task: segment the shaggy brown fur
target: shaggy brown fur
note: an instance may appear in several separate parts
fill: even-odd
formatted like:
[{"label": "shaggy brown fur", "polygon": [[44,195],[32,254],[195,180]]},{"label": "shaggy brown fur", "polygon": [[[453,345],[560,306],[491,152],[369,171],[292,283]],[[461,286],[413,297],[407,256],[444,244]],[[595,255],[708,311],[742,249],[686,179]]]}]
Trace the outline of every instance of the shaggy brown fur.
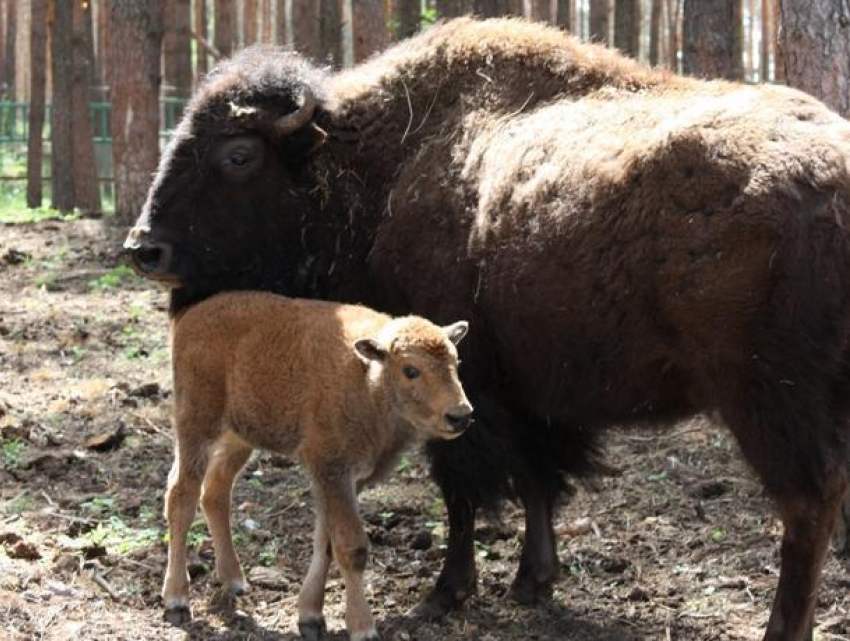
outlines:
[{"label": "shaggy brown fur", "polygon": [[[476,587],[472,537],[476,510],[516,491],[526,509],[526,536],[513,594],[525,602],[547,594],[559,568],[551,520],[563,473],[581,478],[599,469],[596,442],[605,426],[644,418],[659,422],[703,411],[717,413],[734,433],[745,456],[777,502],[786,527],[779,588],[766,633],[768,639],[803,639],[812,624],[820,569],[845,488],[850,307],[850,125],[809,96],[786,88],[697,81],[650,69],[546,27],[509,20],[479,22],[463,19],[440,26],[353,69],[328,77],[291,54],[255,49],[225,63],[195,99],[166,156],[130,246],[143,273],[172,281],[174,312],[222,289],[261,288],[294,295],[364,302],[393,313],[416,313],[440,320],[469,317],[477,331],[463,346],[465,387],[476,407],[478,428],[458,442],[429,444],[433,473],[445,495],[450,527],[446,565],[422,612],[436,615],[461,602]],[[274,135],[273,120],[292,111],[302,86],[309,86],[320,102],[311,123],[289,136]],[[317,151],[317,125],[331,135]]]},{"label": "shaggy brown fur", "polygon": [[392,470],[403,448],[419,438],[457,438],[469,423],[471,409],[458,380],[456,343],[467,333],[463,321],[442,329],[416,316],[394,319],[363,307],[289,299],[265,293],[222,294],[192,308],[176,321],[171,346],[174,370],[176,455],[165,503],[170,535],[169,560],[162,593],[169,619],[182,623],[188,616],[188,578],[185,553],[186,537],[200,499],[213,537],[218,577],[229,591],[240,594],[247,587],[230,533],[230,496],[233,480],[256,446],[300,458],[310,473],[318,506],[313,559],[299,598],[299,626],[305,636],[316,636],[324,626],[322,607],[331,546],[346,584],[346,624],[352,640],[378,638],[363,590],[362,575],[366,565],[368,541],[357,513],[356,492]]}]

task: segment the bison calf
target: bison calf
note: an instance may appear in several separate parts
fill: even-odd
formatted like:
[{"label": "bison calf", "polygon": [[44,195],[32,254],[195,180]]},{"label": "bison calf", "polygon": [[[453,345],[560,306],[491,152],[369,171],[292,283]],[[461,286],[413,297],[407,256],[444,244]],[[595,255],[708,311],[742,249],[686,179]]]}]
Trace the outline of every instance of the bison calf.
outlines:
[{"label": "bison calf", "polygon": [[168,619],[177,624],[189,619],[186,537],[200,499],[214,542],[217,575],[228,591],[237,595],[247,587],[232,541],[230,526],[231,489],[235,477],[256,447],[300,457],[310,474],[317,506],[313,558],[298,600],[300,629],[303,636],[317,638],[324,626],[322,612],[325,582],[333,550],[346,584],[346,626],[353,640],[378,638],[363,589],[362,576],[367,560],[367,538],[357,512],[356,491],[391,470],[404,447],[416,439],[455,439],[470,423],[472,409],[458,380],[456,345],[468,331],[466,321],[441,328],[419,317],[392,318],[360,306],[288,299],[270,294],[245,292],[219,295],[188,310],[175,324],[172,340],[175,410],[176,457],[169,479],[166,508],[170,537],[168,565],[162,593]]}]

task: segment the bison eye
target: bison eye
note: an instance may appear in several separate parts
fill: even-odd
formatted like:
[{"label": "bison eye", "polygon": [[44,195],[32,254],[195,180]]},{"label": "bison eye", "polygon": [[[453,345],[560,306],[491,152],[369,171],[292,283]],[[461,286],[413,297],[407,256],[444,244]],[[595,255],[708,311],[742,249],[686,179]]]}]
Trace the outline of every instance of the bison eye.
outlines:
[{"label": "bison eye", "polygon": [[213,149],[211,160],[220,170],[226,179],[236,182],[244,182],[250,179],[258,173],[262,167],[265,156],[265,146],[262,138],[255,135],[241,135],[218,141]]},{"label": "bison eye", "polygon": [[403,368],[403,372],[406,377],[407,378],[412,380],[420,376],[421,374],[420,370],[415,367],[411,366],[406,366]]}]

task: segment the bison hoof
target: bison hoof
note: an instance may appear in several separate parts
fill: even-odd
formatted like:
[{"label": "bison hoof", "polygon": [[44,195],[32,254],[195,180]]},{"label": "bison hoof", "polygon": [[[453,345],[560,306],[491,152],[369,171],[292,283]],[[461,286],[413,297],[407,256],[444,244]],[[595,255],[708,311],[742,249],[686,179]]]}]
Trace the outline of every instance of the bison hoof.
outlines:
[{"label": "bison hoof", "polygon": [[185,606],[174,607],[165,609],[163,617],[165,621],[175,626],[182,626],[191,621],[192,616],[189,607]]},{"label": "bison hoof", "polygon": [[411,618],[426,621],[433,621],[442,619],[451,611],[459,608],[464,602],[465,598],[457,599],[448,593],[434,591],[427,596],[424,600],[412,608],[407,612],[407,616]]},{"label": "bison hoof", "polygon": [[326,632],[326,624],[323,617],[298,622],[299,633],[302,638],[308,641],[319,641]]},{"label": "bison hoof", "polygon": [[553,581],[548,580],[544,581],[538,581],[528,575],[524,577],[517,577],[511,588],[511,598],[516,602],[523,605],[532,605],[548,601],[552,598],[553,588]]}]

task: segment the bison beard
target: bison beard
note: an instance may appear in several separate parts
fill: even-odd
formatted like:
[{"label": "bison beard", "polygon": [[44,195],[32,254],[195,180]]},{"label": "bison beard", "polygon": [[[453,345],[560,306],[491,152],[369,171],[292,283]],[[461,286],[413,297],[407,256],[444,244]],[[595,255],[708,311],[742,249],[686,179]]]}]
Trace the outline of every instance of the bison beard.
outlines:
[{"label": "bison beard", "polygon": [[[703,411],[717,413],[736,436],[745,457],[776,501],[785,526],[780,583],[765,638],[802,640],[812,627],[819,574],[846,485],[848,350],[850,331],[850,126],[813,99],[789,89],[696,81],[645,68],[601,47],[581,43],[551,28],[509,20],[480,22],[462,19],[434,28],[353,69],[329,77],[298,56],[260,47],[222,64],[200,88],[164,157],[144,212],[126,243],[141,273],[173,284],[173,313],[224,289],[266,289],[293,296],[360,302],[393,314],[416,313],[443,323],[463,316],[472,329],[461,349],[463,383],[477,412],[477,425],[461,440],[428,446],[433,473],[446,498],[450,529],[446,565],[420,612],[440,615],[475,590],[473,533],[475,512],[517,495],[526,508],[526,536],[513,594],[523,602],[546,596],[558,572],[552,517],[555,502],[572,480],[603,471],[596,442],[607,425],[650,419],[662,423]],[[280,121],[305,125],[281,132]]]}]

